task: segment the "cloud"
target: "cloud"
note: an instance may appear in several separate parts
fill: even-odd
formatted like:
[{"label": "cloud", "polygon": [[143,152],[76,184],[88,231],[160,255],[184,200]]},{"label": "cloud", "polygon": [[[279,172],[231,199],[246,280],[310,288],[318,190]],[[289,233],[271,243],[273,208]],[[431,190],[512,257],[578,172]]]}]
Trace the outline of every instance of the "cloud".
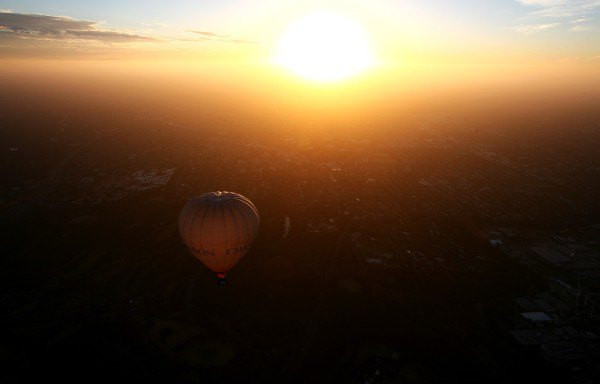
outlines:
[{"label": "cloud", "polygon": [[61,16],[56,16],[14,13],[8,12],[0,12],[0,39],[5,38],[14,38],[44,40],[91,40],[95,41],[120,43],[129,42],[142,42],[157,41],[156,39],[116,30],[104,29],[99,27],[97,22],[78,20],[69,17]]},{"label": "cloud", "polygon": [[257,44],[256,42],[247,40],[232,38],[231,36],[218,34],[213,32],[208,31],[186,30],[186,32],[195,33],[193,34],[201,35],[200,41],[215,41],[231,43],[246,44]]},{"label": "cloud", "polygon": [[152,23],[146,23],[142,22],[141,25],[148,27],[157,27],[164,28],[168,27],[168,24],[158,22]]},{"label": "cloud", "polygon": [[529,25],[518,26],[510,28],[512,30],[518,33],[524,34],[526,35],[538,33],[543,31],[546,30],[554,28],[560,25],[560,23],[551,23],[547,24]]},{"label": "cloud", "polygon": [[186,31],[189,32],[197,34],[208,37],[215,37],[224,38],[228,38],[228,36],[226,35],[220,35],[213,32],[204,31],[188,30]]},{"label": "cloud", "polygon": [[530,14],[534,16],[558,18],[580,18],[600,11],[600,0],[515,0],[525,6],[536,7]]},{"label": "cloud", "polygon": [[561,0],[516,0],[520,3],[524,5],[530,5],[547,6],[551,6],[559,4],[563,2],[565,2]]},{"label": "cloud", "polygon": [[238,39],[232,39],[227,41],[229,42],[243,44],[258,44],[257,42],[248,40]]},{"label": "cloud", "polygon": [[[522,5],[530,8],[531,10],[525,18],[531,23],[534,19],[538,24],[511,27],[510,29],[519,33],[526,34],[531,34],[536,33],[553,28],[561,24],[570,25],[574,25],[567,30],[574,32],[592,31],[597,29],[589,25],[600,13],[600,0],[514,0]],[[561,22],[547,22],[551,19],[557,20]]]},{"label": "cloud", "polygon": [[570,27],[570,31],[577,32],[583,32],[596,30],[596,28],[592,26],[586,25],[576,25],[571,28]]}]

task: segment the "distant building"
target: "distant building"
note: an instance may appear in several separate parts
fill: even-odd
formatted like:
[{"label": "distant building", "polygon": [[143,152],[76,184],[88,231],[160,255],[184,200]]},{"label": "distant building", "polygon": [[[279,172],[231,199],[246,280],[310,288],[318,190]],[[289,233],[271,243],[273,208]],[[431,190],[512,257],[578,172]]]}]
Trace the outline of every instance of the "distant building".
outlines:
[{"label": "distant building", "polygon": [[535,346],[548,343],[556,342],[561,340],[561,338],[549,330],[514,330],[510,332],[510,333],[518,343],[524,346]]},{"label": "distant building", "polygon": [[525,312],[520,314],[522,315],[522,316],[528,320],[529,320],[535,323],[542,322],[547,322],[552,321],[552,318],[545,313],[543,312]]},{"label": "distant building", "polygon": [[532,254],[542,259],[546,262],[553,265],[558,266],[568,263],[572,261],[570,258],[558,251],[552,248],[546,247],[532,247],[528,249]]}]

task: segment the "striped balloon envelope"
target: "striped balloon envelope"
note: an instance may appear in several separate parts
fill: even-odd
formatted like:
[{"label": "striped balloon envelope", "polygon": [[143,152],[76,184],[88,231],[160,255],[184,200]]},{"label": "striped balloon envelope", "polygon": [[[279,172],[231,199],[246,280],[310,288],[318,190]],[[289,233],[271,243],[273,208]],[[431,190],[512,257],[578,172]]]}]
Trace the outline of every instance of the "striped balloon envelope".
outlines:
[{"label": "striped balloon envelope", "polygon": [[220,191],[203,194],[190,200],[184,207],[179,216],[179,231],[184,244],[189,248],[193,255],[197,258],[207,267],[217,274],[220,284],[224,284],[226,275],[246,253],[257,236],[260,218],[257,209],[249,199],[237,193]]}]

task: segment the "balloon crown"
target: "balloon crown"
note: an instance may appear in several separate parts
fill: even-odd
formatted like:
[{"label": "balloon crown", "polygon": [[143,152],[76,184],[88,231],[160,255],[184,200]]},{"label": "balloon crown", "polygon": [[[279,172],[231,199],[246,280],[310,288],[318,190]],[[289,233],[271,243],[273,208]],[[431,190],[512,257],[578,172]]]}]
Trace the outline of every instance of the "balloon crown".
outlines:
[{"label": "balloon crown", "polygon": [[214,202],[221,202],[230,200],[234,198],[237,194],[233,193],[234,192],[221,191],[217,191],[215,192],[211,192],[206,194],[206,197],[209,201]]}]

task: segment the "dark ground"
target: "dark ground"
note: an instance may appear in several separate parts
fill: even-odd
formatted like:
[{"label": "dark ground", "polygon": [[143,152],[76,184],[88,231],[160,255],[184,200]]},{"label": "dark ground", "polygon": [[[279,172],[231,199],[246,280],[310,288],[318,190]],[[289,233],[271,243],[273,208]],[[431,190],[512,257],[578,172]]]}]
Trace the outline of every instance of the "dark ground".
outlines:
[{"label": "dark ground", "polygon": [[[599,130],[596,115],[582,120],[569,136],[558,132],[541,139],[535,128],[515,134],[496,135],[485,125],[456,132],[448,145],[446,123],[405,131],[401,147],[389,147],[389,132],[362,142],[361,132],[351,141],[341,135],[315,138],[309,135],[251,136],[244,132],[208,129],[209,123],[194,125],[135,105],[109,104],[98,106],[91,100],[59,99],[49,103],[26,94],[21,99],[5,97],[0,111],[1,137],[0,231],[2,238],[0,277],[0,381],[6,383],[56,379],[63,381],[244,382],[451,383],[585,382],[567,367],[552,367],[534,349],[520,348],[509,335],[513,298],[548,288],[544,272],[525,266],[489,244],[486,232],[499,227],[558,229],[598,223]],[[261,214],[261,230],[252,249],[230,275],[230,285],[217,288],[214,276],[187,252],[179,239],[175,220],[188,198],[211,190],[231,190],[251,197]],[[132,175],[138,170],[161,171],[175,169],[167,185],[142,185]],[[487,143],[512,164],[485,157],[480,143]],[[282,238],[284,217],[291,217],[291,235]],[[336,163],[342,170],[333,172],[326,163]],[[365,262],[371,257],[383,260],[381,264]],[[524,146],[533,139],[539,146]]]}]

